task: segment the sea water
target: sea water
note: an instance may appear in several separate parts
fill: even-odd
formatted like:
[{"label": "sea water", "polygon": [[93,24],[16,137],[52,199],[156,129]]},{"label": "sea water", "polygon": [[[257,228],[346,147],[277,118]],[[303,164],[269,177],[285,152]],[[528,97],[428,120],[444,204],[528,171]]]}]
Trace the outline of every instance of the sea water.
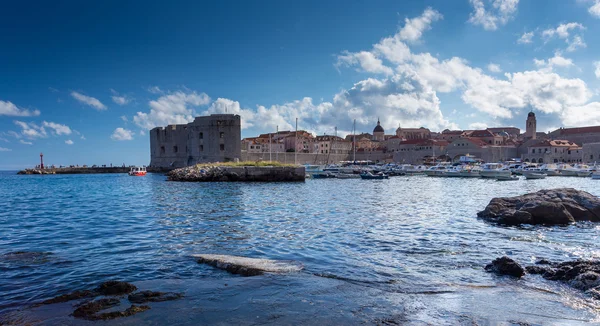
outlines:
[{"label": "sea water", "polygon": [[[570,287],[531,274],[520,280],[488,274],[482,268],[498,256],[508,255],[524,265],[541,258],[557,261],[600,258],[599,226],[589,223],[560,227],[499,227],[475,217],[493,197],[517,195],[548,188],[572,187],[600,195],[600,180],[572,177],[550,177],[545,179],[504,182],[482,179],[436,178],[422,176],[394,177],[387,180],[335,179],[308,180],[302,183],[176,183],[157,173],[138,178],[120,174],[84,175],[18,175],[14,172],[0,172],[0,314],[48,324],[82,323],[68,316],[72,309],[72,302],[57,308],[31,308],[34,303],[75,290],[90,289],[111,278],[135,283],[139,287],[184,292],[184,299],[152,305],[151,310],[112,323],[239,324],[325,324],[394,323],[403,324],[522,323],[566,325],[597,322],[600,314],[596,303]],[[191,255],[205,253],[294,261],[303,264],[303,271],[289,274],[243,277],[197,263]],[[33,258],[23,260],[6,258],[15,252],[30,252]]]}]

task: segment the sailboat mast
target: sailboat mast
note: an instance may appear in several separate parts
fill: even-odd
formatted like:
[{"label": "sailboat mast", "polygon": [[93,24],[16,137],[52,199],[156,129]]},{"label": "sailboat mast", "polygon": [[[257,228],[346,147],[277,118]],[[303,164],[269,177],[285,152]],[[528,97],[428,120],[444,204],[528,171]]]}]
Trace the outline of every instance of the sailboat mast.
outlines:
[{"label": "sailboat mast", "polygon": [[356,119],[354,119],[353,130],[353,162],[356,163],[356,143],[355,139],[356,123]]}]

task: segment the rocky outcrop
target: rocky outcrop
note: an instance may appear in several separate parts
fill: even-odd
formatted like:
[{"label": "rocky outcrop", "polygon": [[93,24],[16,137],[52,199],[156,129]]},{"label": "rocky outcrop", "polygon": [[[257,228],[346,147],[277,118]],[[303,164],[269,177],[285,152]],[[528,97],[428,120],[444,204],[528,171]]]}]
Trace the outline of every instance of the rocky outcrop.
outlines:
[{"label": "rocky outcrop", "polygon": [[495,273],[499,275],[507,275],[519,278],[525,275],[525,271],[523,267],[509,257],[504,256],[496,259],[491,263],[485,266],[486,271]]},{"label": "rocky outcrop", "polygon": [[478,217],[482,218],[489,221],[505,225],[535,224],[554,225],[564,225],[579,221],[585,221],[600,222],[600,199],[587,192],[569,188],[560,188],[562,189],[541,190],[537,192],[514,197],[493,198],[484,211],[478,212]]},{"label": "rocky outcrop", "polygon": [[[183,297],[183,294],[166,292],[143,291],[136,293],[131,293],[138,289],[135,285],[125,282],[112,280],[102,283],[93,290],[82,290],[58,296],[54,298],[43,301],[40,305],[60,303],[81,299],[103,297],[99,299],[87,301],[77,306],[72,315],[74,317],[89,320],[106,320],[130,316],[150,309],[150,307],[145,305],[139,306],[133,305],[135,303],[157,302],[175,300]],[[121,298],[128,293],[128,301],[133,304],[125,310],[119,311],[112,311],[104,313],[100,313],[101,311],[121,305]],[[103,296],[109,296],[109,299]]]},{"label": "rocky outcrop", "polygon": [[233,274],[239,274],[245,276],[252,276],[261,275],[265,273],[283,273],[296,272],[304,269],[301,263],[290,261],[281,261],[266,259],[262,259],[225,255],[201,254],[191,256],[197,259],[198,263],[206,264],[217,268],[225,270]]},{"label": "rocky outcrop", "polygon": [[130,293],[138,289],[132,284],[125,282],[112,280],[103,283],[94,290],[98,293],[104,295],[122,295]]},{"label": "rocky outcrop", "polygon": [[[586,260],[579,260],[555,263],[545,260],[538,260],[535,265],[527,266],[525,269],[527,273],[534,275],[541,275],[544,279],[564,282],[572,287],[583,291],[592,297],[600,300],[600,261]],[[504,275],[511,275],[519,277],[526,275],[522,267],[515,261],[507,257],[501,257],[486,266],[484,269]]]},{"label": "rocky outcrop", "polygon": [[167,175],[169,181],[206,182],[240,181],[245,182],[284,182],[305,181],[305,167],[287,166],[283,167],[277,166],[262,166],[258,167],[252,166],[233,167],[225,166],[210,165],[202,166],[196,165],[170,171]]},{"label": "rocky outcrop", "polygon": [[132,303],[136,303],[141,304],[139,303],[154,302],[159,302],[175,300],[183,297],[183,294],[179,293],[165,292],[144,291],[128,295],[128,300]]}]

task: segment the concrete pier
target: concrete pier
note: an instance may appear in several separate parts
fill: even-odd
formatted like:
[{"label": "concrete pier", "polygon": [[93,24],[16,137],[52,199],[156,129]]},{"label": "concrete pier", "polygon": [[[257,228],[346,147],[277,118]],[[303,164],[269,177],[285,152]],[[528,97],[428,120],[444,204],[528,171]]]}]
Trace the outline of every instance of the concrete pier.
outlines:
[{"label": "concrete pier", "polygon": [[129,167],[70,167],[64,168],[56,168],[34,169],[27,169],[19,171],[17,174],[25,175],[34,174],[94,174],[117,173],[128,173],[130,169]]}]

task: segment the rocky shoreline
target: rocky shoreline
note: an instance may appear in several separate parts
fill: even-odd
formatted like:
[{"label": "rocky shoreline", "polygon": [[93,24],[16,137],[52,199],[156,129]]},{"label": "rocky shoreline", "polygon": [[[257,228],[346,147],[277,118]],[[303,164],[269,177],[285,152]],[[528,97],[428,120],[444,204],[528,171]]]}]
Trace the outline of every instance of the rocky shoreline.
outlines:
[{"label": "rocky shoreline", "polygon": [[582,291],[596,300],[600,300],[600,261],[590,260],[583,260],[567,261],[558,263],[549,261],[544,259],[539,260],[533,265],[523,267],[511,258],[505,256],[496,259],[491,263],[485,266],[485,270],[500,275],[506,275],[521,278],[528,274],[537,275],[541,275],[544,279],[554,281],[560,281],[574,288]]},{"label": "rocky shoreline", "polygon": [[231,166],[209,165],[196,165],[170,171],[167,175],[169,181],[196,182],[234,182],[238,181],[243,182],[294,182],[305,181],[305,168],[301,166]]}]

